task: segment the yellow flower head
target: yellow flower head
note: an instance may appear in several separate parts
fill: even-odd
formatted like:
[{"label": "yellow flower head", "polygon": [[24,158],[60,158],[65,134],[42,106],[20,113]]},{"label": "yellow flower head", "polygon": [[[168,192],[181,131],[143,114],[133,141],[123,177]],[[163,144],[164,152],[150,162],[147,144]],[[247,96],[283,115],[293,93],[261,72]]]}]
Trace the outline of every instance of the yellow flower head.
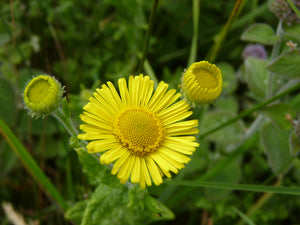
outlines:
[{"label": "yellow flower head", "polygon": [[187,155],[192,155],[198,145],[195,141],[194,134],[198,133],[198,129],[194,128],[198,125],[198,120],[181,121],[192,115],[189,105],[183,100],[173,103],[181,96],[174,89],[167,91],[169,85],[161,81],[153,94],[154,82],[147,76],[139,75],[141,76],[130,76],[128,86],[124,78],[118,80],[119,90],[119,94],[112,83],[103,84],[101,89],[97,89],[93,96],[89,99],[89,103],[84,108],[84,112],[80,117],[85,124],[80,125],[80,129],[86,133],[78,135],[80,139],[91,140],[87,147],[89,153],[103,152],[100,158],[101,164],[109,164],[114,162],[112,173],[120,179],[121,183],[125,183],[130,177],[131,183],[139,183],[142,188],[153,183],[156,185],[161,185],[163,176],[172,177],[170,172],[177,173],[190,159]]},{"label": "yellow flower head", "polygon": [[27,85],[24,91],[23,96],[24,102],[26,107],[29,111],[32,116],[40,117],[41,116],[46,116],[57,109],[61,103],[63,93],[63,89],[61,85],[55,78],[48,75],[39,75],[31,80]]},{"label": "yellow flower head", "polygon": [[217,98],[221,94],[223,81],[220,69],[217,66],[206,61],[197,62],[192,64],[186,71],[183,75],[182,82],[182,88],[184,95],[188,101],[196,105],[200,105],[211,102]]}]

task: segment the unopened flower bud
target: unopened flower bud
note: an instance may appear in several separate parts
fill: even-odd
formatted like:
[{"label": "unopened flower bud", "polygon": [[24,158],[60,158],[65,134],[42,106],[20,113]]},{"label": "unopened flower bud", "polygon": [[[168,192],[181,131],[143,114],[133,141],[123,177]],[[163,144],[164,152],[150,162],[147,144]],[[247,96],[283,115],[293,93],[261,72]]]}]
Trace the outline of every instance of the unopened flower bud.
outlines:
[{"label": "unopened flower bud", "polygon": [[64,91],[62,85],[55,78],[48,75],[40,75],[30,80],[25,89],[23,94],[23,98],[25,105],[32,117],[44,117],[55,111],[60,105],[62,101],[62,96]]},{"label": "unopened flower bud", "polygon": [[192,64],[184,73],[182,79],[182,83],[181,87],[184,95],[187,100],[194,105],[200,106],[206,103],[212,102],[221,94],[223,82],[222,75],[220,70],[217,66],[206,61],[197,62]]}]

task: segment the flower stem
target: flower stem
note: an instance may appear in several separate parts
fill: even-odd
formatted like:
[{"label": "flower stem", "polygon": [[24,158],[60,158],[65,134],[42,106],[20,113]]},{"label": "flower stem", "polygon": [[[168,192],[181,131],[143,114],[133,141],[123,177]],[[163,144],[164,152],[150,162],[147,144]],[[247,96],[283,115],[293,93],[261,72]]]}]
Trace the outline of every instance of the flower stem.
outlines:
[{"label": "flower stem", "polygon": [[243,118],[260,109],[272,102],[273,102],[290,93],[299,89],[300,87],[300,83],[297,84],[290,88],[263,102],[262,102],[255,106],[249,109],[243,111],[237,116],[227,121],[212,129],[205,132],[198,137],[203,138],[209,135],[210,134],[215,132]]},{"label": "flower stem", "polygon": [[144,65],[144,61],[145,61],[148,50],[149,42],[153,27],[154,23],[155,16],[157,11],[159,0],[154,0],[153,3],[150,16],[149,22],[149,26],[147,30],[146,37],[144,44],[143,50],[143,54],[140,62],[138,71],[141,73]]},{"label": "flower stem", "polygon": [[[206,58],[207,58],[208,62],[209,60],[212,64],[214,62],[218,55],[218,53],[223,42],[229,31],[229,29],[235,18],[237,17],[238,13],[242,8],[244,4],[242,4],[243,2],[243,0],[237,0],[233,9],[230,16],[225,25],[216,39],[216,40],[210,50]],[[244,2],[245,4],[245,1]]]},{"label": "flower stem", "polygon": [[287,2],[288,2],[290,6],[299,18],[300,18],[300,12],[293,2],[291,1],[293,0],[287,0]]},{"label": "flower stem", "polygon": [[45,193],[51,198],[60,206],[62,210],[66,211],[68,209],[68,205],[65,201],[63,197],[48,178],[47,178],[43,172],[32,157],[28,152],[27,150],[17,138],[3,120],[0,117],[0,132],[6,140],[21,162],[25,168],[31,175]]},{"label": "flower stem", "polygon": [[[274,194],[274,192],[267,192],[265,193],[264,193],[248,211],[247,210],[246,216],[250,218],[251,218],[252,215],[271,198]],[[281,185],[283,178],[283,176],[280,176],[277,180],[275,184],[272,186],[276,187],[279,187]],[[240,220],[236,225],[240,225],[244,224],[244,221]]]},{"label": "flower stem", "polygon": [[197,47],[199,32],[199,18],[200,4],[200,0],[193,0],[193,36],[192,41],[189,58],[188,61],[188,65],[186,66],[190,66],[193,62],[197,61],[196,60]]},{"label": "flower stem", "polygon": [[81,140],[77,139],[78,134],[79,134],[78,130],[76,129],[71,120],[71,119],[66,116],[61,107],[60,107],[50,115],[54,116],[54,117],[63,125],[70,135],[70,136],[75,138],[78,140],[78,144],[83,148],[86,149],[86,147],[87,143],[85,141]]}]

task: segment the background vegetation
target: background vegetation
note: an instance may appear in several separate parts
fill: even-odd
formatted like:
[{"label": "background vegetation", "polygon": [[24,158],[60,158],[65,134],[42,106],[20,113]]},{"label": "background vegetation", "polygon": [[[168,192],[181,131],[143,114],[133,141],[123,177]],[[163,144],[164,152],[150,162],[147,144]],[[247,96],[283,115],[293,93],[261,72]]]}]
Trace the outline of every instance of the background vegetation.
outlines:
[{"label": "background vegetation", "polygon": [[[270,37],[279,37],[274,32],[277,28],[278,20],[270,10],[267,1],[252,0],[234,1],[161,0],[158,4],[145,62],[139,67],[144,52],[144,46],[153,2],[138,0],[42,0],[12,1],[0,1],[0,115],[62,195],[70,206],[80,201],[82,209],[86,206],[83,200],[96,195],[95,186],[79,161],[78,155],[69,145],[69,136],[61,125],[52,117],[36,120],[29,117],[24,109],[21,94],[28,80],[39,74],[52,74],[65,86],[66,96],[74,123],[78,128],[80,112],[95,88],[107,80],[116,82],[118,78],[140,73],[146,74],[169,83],[171,88],[177,88],[183,71],[192,61],[209,60],[217,64],[222,70],[224,85],[222,96],[213,104],[194,110],[194,117],[200,118],[200,134],[198,138],[200,145],[189,164],[175,177],[173,182],[167,182],[160,186],[149,188],[149,193],[170,209],[161,214],[152,209],[151,219],[148,215],[134,219],[136,215],[128,211],[115,217],[121,221],[111,221],[117,202],[127,202],[124,207],[140,207],[143,198],[135,192],[126,199],[117,199],[121,192],[114,192],[107,195],[115,205],[102,202],[100,224],[145,224],[145,220],[154,224],[300,224],[300,204],[299,191],[293,195],[266,192],[262,189],[255,191],[241,191],[231,185],[228,189],[213,188],[197,183],[205,181],[235,184],[254,184],[258,185],[298,187],[300,183],[300,162],[297,155],[299,149],[298,132],[291,124],[299,110],[300,99],[296,90],[285,94],[280,103],[243,114],[243,110],[249,109],[280,93],[284,84],[296,85],[300,76],[299,66],[291,68],[295,71],[290,73],[281,68],[299,63],[299,48],[294,51],[284,44],[288,41],[299,42],[299,26],[289,30],[293,35],[282,36],[277,56],[286,51],[288,55],[283,64],[276,64],[268,70],[291,75],[274,79],[279,84],[273,88],[271,95],[267,96],[267,81],[269,73],[265,67],[273,62],[251,58],[247,61],[242,58],[243,49],[250,43],[264,44],[271,61],[277,39],[265,41]],[[80,221],[80,216],[70,213],[66,220],[61,209],[43,191],[27,172],[6,140],[1,135],[0,142],[0,203],[8,202],[29,221],[37,221],[41,224],[71,224]],[[267,33],[262,41],[250,35],[261,34],[256,26],[253,32],[245,33],[245,29],[255,23],[264,23],[270,26],[271,34]],[[204,133],[238,115],[244,115],[238,121],[209,135]],[[11,224],[1,208],[0,221],[2,225]],[[228,20],[239,1],[241,3],[229,25]],[[194,187],[181,180],[194,181]]]}]

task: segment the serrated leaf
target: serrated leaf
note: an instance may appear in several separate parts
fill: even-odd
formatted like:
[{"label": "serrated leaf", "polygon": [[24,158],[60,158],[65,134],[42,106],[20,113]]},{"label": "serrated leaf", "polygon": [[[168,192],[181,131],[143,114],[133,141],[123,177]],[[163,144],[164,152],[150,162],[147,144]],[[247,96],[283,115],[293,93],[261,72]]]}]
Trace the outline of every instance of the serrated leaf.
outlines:
[{"label": "serrated leaf", "polygon": [[290,168],[290,164],[292,159],[292,156],[290,152],[289,143],[289,131],[283,130],[279,128],[272,123],[266,123],[262,128],[260,134],[262,144],[265,150],[265,154],[267,155],[268,162],[274,174],[279,175],[284,174]]},{"label": "serrated leaf", "polygon": [[17,103],[15,93],[13,87],[9,81],[8,81],[4,78],[0,77],[0,116],[9,126],[13,126],[16,122],[17,116]]},{"label": "serrated leaf", "polygon": [[247,28],[243,33],[241,37],[241,39],[245,41],[259,43],[265,45],[273,45],[278,39],[278,38],[275,34],[273,28],[267,24],[259,23],[255,24],[254,24]]},{"label": "serrated leaf", "polygon": [[86,207],[81,225],[115,225],[120,224],[125,225],[148,224],[155,220],[159,220],[169,218],[174,218],[169,215],[174,215],[168,209],[159,202],[158,202],[158,207],[162,211],[159,213],[155,213],[137,208],[133,207],[127,207],[128,201],[128,189],[124,186],[117,188],[112,188],[105,185],[101,184],[96,189],[94,193],[91,197]]},{"label": "serrated leaf", "polygon": [[72,206],[68,208],[68,209],[65,214],[65,218],[69,220],[75,221],[77,224],[81,224],[81,223],[85,209],[86,209],[88,202],[88,200],[81,200],[83,201],[79,201]]},{"label": "serrated leaf", "polygon": [[267,62],[258,58],[248,57],[245,61],[245,75],[247,83],[250,89],[257,97],[264,98],[265,96],[266,89],[267,85],[267,81],[268,73],[266,68],[267,64]]},{"label": "serrated leaf", "polygon": [[291,52],[286,52],[282,53],[279,57],[272,61],[267,67],[267,69],[274,73],[279,74],[289,79],[300,79],[300,66],[299,68],[300,60],[300,54],[299,50],[295,50]]},{"label": "serrated leaf", "polygon": [[293,118],[295,118],[296,114],[295,109],[290,105],[286,103],[275,103],[277,104],[273,104],[267,107],[262,109],[261,111],[263,114],[265,116],[269,118],[282,129],[286,129],[287,130],[291,129],[291,123],[290,121],[286,119],[286,117],[288,114]]},{"label": "serrated leaf", "polygon": [[296,132],[294,131],[290,133],[289,141],[291,153],[294,157],[295,156],[299,153],[300,149],[300,136],[296,134]]},{"label": "serrated leaf", "polygon": [[112,187],[118,187],[122,186],[116,176],[112,175],[110,169],[109,169],[105,166],[101,164],[99,160],[84,150],[82,149],[77,149],[79,160],[83,168],[83,172],[87,175],[90,184],[96,186],[102,183],[103,183]]}]

